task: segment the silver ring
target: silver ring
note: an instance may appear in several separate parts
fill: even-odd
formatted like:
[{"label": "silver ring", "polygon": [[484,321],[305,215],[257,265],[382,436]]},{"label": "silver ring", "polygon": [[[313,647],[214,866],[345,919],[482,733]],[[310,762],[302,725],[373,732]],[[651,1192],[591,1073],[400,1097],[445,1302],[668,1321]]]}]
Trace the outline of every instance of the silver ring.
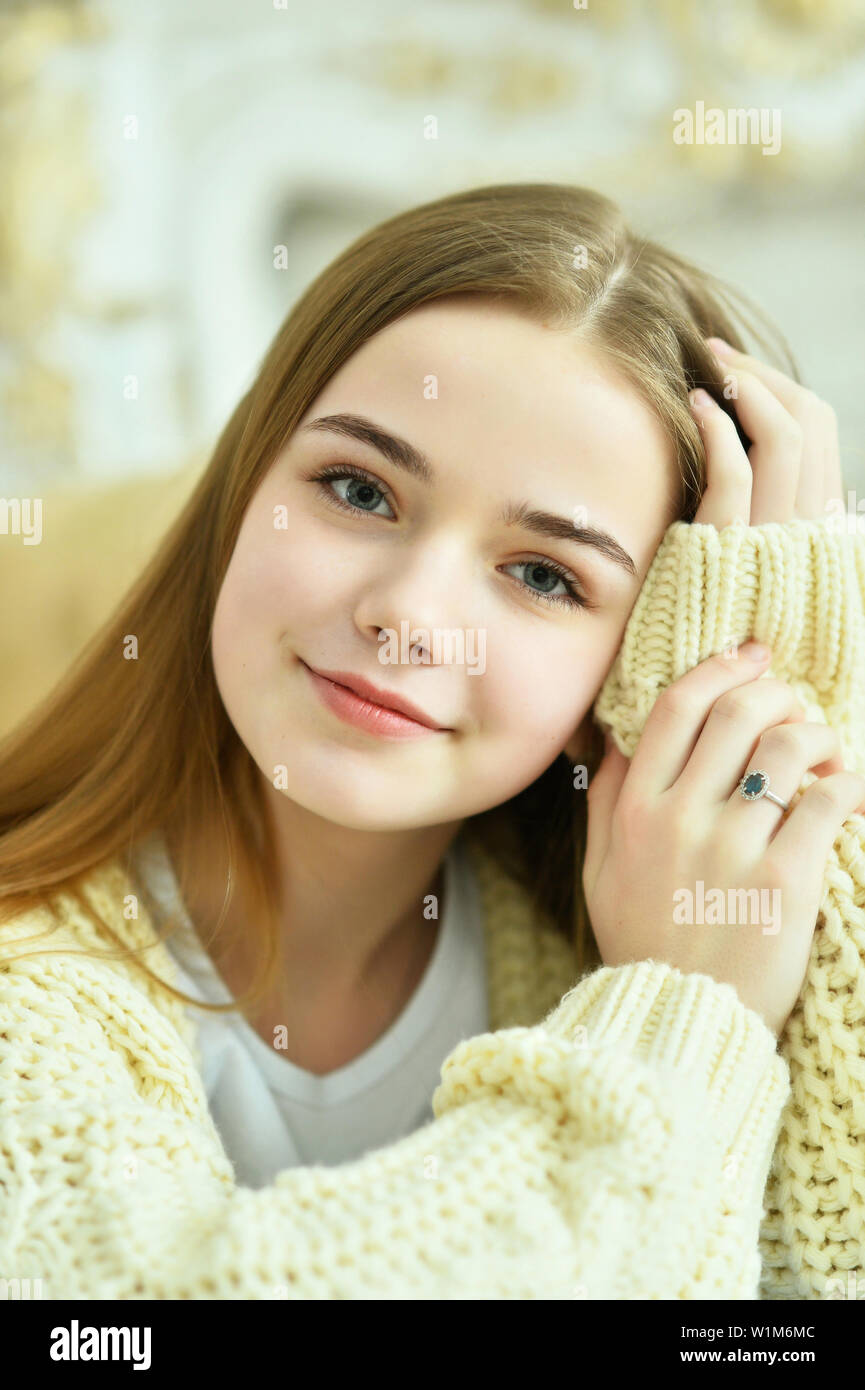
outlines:
[{"label": "silver ring", "polygon": [[769,779],[768,774],[761,770],[753,770],[744,775],[738,785],[741,796],[746,800],[754,800],[765,797],[779,806],[786,812],[789,808],[789,803],[784,801],[769,789]]}]

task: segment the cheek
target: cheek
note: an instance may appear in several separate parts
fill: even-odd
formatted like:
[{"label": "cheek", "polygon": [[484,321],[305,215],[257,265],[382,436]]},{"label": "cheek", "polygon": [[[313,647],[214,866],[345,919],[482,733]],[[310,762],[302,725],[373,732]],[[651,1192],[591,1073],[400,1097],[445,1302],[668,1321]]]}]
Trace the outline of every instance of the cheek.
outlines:
[{"label": "cheek", "polygon": [[290,587],[281,567],[289,552],[288,547],[281,547],[273,528],[256,518],[248,515],[242,526],[215,605],[211,638],[214,670],[224,701],[240,688],[243,675],[260,681],[272,659],[273,647],[268,640],[271,633],[276,642],[279,623]]},{"label": "cheek", "polygon": [[488,711],[498,731],[531,757],[548,750],[552,756],[572,734],[596,696],[618,645],[613,635],[608,642],[594,626],[591,631],[569,639],[567,644],[542,642],[527,650],[524,641],[508,661],[491,669]]},{"label": "cheek", "polygon": [[543,661],[527,661],[509,665],[509,670],[497,673],[495,688],[487,692],[487,714],[490,724],[509,745],[508,762],[530,765],[549,750],[551,757],[560,728],[579,698],[579,690],[570,689],[569,697]]},{"label": "cheek", "polygon": [[229,676],[229,662],[258,668],[258,674],[278,657],[278,643],[284,638],[289,641],[299,632],[301,621],[305,629],[314,626],[317,608],[333,598],[332,581],[338,570],[337,557],[326,558],[320,540],[296,527],[287,530],[274,528],[271,506],[263,504],[247,512],[220,591],[214,613],[212,641],[216,674]]},{"label": "cheek", "polygon": [[470,788],[460,812],[470,815],[508,800],[536,780],[562,752],[591,707],[618,646],[615,633],[601,634],[594,629],[577,640],[570,639],[566,650],[545,640],[527,646],[524,637],[508,661],[488,663],[482,713],[483,729],[476,741],[467,745],[460,783]]}]

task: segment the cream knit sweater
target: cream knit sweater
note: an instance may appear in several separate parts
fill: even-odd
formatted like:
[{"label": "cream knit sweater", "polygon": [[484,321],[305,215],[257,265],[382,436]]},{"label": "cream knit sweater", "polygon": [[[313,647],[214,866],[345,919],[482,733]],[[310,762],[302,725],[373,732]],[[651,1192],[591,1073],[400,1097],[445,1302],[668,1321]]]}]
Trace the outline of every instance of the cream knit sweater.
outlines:
[{"label": "cream knit sweater", "polygon": [[[639,595],[615,663],[595,705],[597,718],[611,725],[621,750],[631,756],[659,691],[705,657],[751,635],[773,647],[772,674],[788,681],[805,706],[807,719],[829,723],[839,732],[845,767],[865,775],[865,535],[835,531],[831,519],[725,527],[671,525]],[[865,816],[853,815],[839,832],[824,875],[824,891],[805,982],[778,1044],[792,1081],[767,1184],[760,1236],[762,1299],[862,1298],[865,1261]],[[816,779],[808,772],[802,789]]]},{"label": "cream knit sweater", "polygon": [[[443,1063],[431,1124],[350,1164],[287,1169],[263,1190],[239,1188],[207,1108],[194,1035],[182,1005],[153,985],[135,963],[74,953],[105,942],[68,893],[54,895],[57,928],[46,943],[64,953],[22,956],[29,936],[53,922],[46,912],[26,912],[0,928],[0,1278],[40,1278],[47,1298],[740,1298],[821,1296],[834,1273],[862,1268],[865,1165],[865,913],[865,818],[853,817],[835,843],[807,983],[781,1044],[729,986],[652,961],[593,971],[577,982],[572,946],[532,913],[525,893],[479,844],[469,841],[483,896],[491,1031],[462,1041]],[[753,633],[776,647],[774,667],[842,733],[848,766],[861,762],[865,569],[861,540],[831,534],[822,521],[751,528],[671,527],[651,568],[596,709],[629,754],[659,690],[703,657]],[[90,872],[85,893],[120,936],[149,948],[148,963],[169,981],[176,969],[118,861],[108,861]]]}]

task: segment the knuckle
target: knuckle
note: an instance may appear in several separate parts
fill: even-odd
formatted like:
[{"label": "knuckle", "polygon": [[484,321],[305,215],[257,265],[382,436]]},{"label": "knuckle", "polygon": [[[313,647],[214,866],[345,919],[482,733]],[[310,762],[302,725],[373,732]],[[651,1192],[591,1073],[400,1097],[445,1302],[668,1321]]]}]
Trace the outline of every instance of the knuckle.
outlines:
[{"label": "knuckle", "polygon": [[819,780],[806,790],[804,797],[809,798],[816,809],[836,813],[846,802],[840,780],[833,775]]},{"label": "knuckle", "polygon": [[680,721],[687,721],[695,717],[699,711],[699,703],[693,695],[687,693],[676,685],[670,685],[656,701],[655,709],[659,712],[659,716],[669,720]]},{"label": "knuckle", "polygon": [[712,713],[720,716],[725,719],[736,721],[748,717],[753,707],[755,697],[752,693],[753,686],[745,686],[724,692],[714,703]]},{"label": "knuckle", "polygon": [[764,706],[764,702],[772,701],[776,709],[782,705],[788,709],[798,709],[803,715],[807,712],[803,704],[793,692],[790,686],[778,678],[763,677],[732,688],[722,693],[714,703],[713,710],[732,720],[743,719],[750,720]]},{"label": "knuckle", "polygon": [[790,756],[800,753],[804,737],[802,732],[803,726],[799,724],[790,724],[772,726],[763,733],[758,740],[759,746],[764,750],[770,751],[776,749],[782,754]]},{"label": "knuckle", "polygon": [[830,423],[838,421],[836,411],[828,401],[821,397],[812,389],[806,388],[803,392],[803,400],[808,411],[815,417]]},{"label": "knuckle", "polygon": [[760,863],[762,886],[770,889],[775,888],[783,889],[786,885],[789,872],[787,865],[778,857],[777,852],[773,853],[774,841]]},{"label": "knuckle", "polygon": [[664,833],[668,840],[681,848],[693,845],[696,841],[696,819],[691,808],[685,804],[669,803],[664,818]]},{"label": "knuckle", "polygon": [[788,415],[779,425],[779,432],[784,442],[793,447],[801,447],[804,439],[804,429],[802,423],[793,417]]},{"label": "knuckle", "polygon": [[647,817],[645,805],[621,794],[615,807],[612,819],[617,831],[622,837],[626,843],[635,843],[640,841],[646,832],[647,826]]},{"label": "knuckle", "polygon": [[[753,469],[747,458],[739,458],[730,451],[720,453],[715,462],[715,471],[723,477],[725,482],[740,487],[748,486],[749,492],[753,479]],[[726,412],[717,412],[721,419],[711,416],[713,427],[719,432],[728,432],[732,439],[738,440],[735,424]]]},{"label": "knuckle", "polygon": [[[748,481],[749,485],[753,480],[753,468],[746,456],[741,457],[737,455],[727,457],[725,463],[726,471],[731,478],[740,482]],[[724,414],[722,418],[727,422],[726,426],[732,437],[738,439],[735,423],[729,415]]]}]

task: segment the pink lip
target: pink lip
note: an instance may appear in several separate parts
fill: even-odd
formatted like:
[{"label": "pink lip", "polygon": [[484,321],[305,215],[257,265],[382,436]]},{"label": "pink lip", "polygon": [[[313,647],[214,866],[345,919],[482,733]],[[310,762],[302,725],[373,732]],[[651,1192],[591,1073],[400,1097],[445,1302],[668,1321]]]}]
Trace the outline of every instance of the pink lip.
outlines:
[{"label": "pink lip", "polygon": [[383,736],[398,737],[416,737],[447,731],[433,721],[422,711],[408,701],[380,690],[364,679],[347,672],[319,672],[302,661],[310,675],[314,688],[325,705],[341,718],[352,725]]}]

